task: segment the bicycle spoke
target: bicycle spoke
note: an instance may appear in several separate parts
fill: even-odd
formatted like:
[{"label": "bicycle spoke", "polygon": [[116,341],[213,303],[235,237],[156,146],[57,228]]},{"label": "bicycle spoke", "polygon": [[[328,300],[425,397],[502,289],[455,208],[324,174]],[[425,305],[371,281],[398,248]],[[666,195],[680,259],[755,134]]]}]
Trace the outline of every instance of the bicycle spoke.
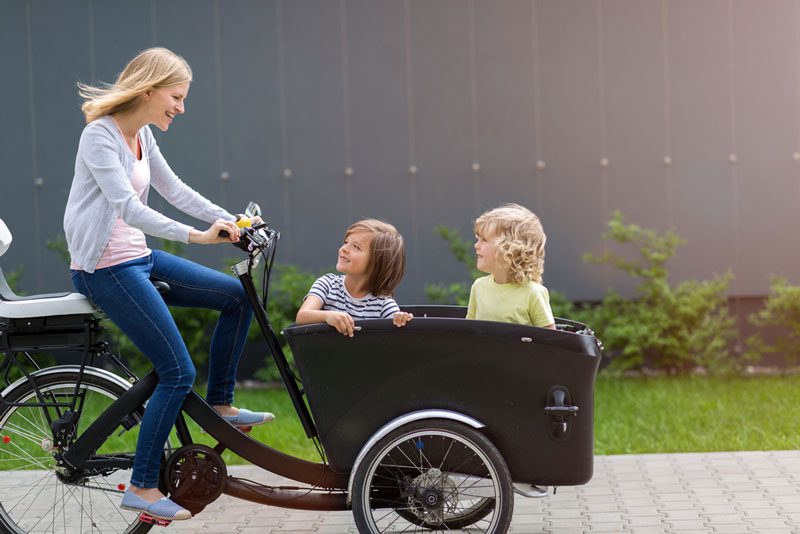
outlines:
[{"label": "bicycle spoke", "polygon": [[[0,443],[0,531],[5,532],[4,525],[9,525],[11,530],[38,534],[83,532],[102,533],[121,533],[138,527],[137,514],[121,510],[117,501],[116,476],[128,478],[130,466],[116,470],[107,476],[95,476],[82,482],[81,473],[66,469],[64,475],[76,481],[74,485],[63,482],[54,472],[54,458],[45,450],[54,439],[48,422],[48,415],[54,420],[63,414],[68,408],[55,409],[54,403],[64,404],[74,398],[77,373],[64,373],[62,376],[37,377],[38,389],[23,383],[23,391],[7,398],[17,406],[5,406],[0,415],[0,436],[7,435],[11,438],[8,443]],[[123,391],[117,383],[101,377],[85,376],[78,394],[83,395],[82,414],[75,422],[75,435],[79,436],[88,429],[88,424],[111,405]],[[132,457],[131,437],[135,439],[139,427],[135,426],[129,435],[121,439],[113,435],[98,448],[100,454],[118,458]],[[44,406],[30,406],[40,403],[39,393]]]},{"label": "bicycle spoke", "polygon": [[[22,502],[24,498],[31,494],[40,484],[40,483],[44,482],[46,478],[50,478],[52,475],[48,473],[37,481],[34,485],[30,487],[27,493],[20,498],[17,502],[9,511],[9,513],[15,509],[18,504]],[[25,510],[22,515],[26,516],[35,501],[35,498],[28,506]],[[45,486],[47,484],[42,484]]]},{"label": "bicycle spoke", "polygon": [[[36,461],[36,457],[31,456],[31,455],[24,451],[27,456],[24,456],[8,451],[5,452],[9,455],[16,459],[14,460],[3,460],[6,461],[29,461],[28,465],[21,467],[15,469],[20,470],[29,470],[29,466],[32,465],[39,467],[45,470],[51,469],[43,462]],[[50,457],[45,457],[45,459],[53,459]]]},{"label": "bicycle spoke", "polygon": [[9,432],[29,441],[35,445],[41,447],[42,440],[50,436],[47,434],[43,434],[37,435],[14,424],[4,426],[2,430]]}]

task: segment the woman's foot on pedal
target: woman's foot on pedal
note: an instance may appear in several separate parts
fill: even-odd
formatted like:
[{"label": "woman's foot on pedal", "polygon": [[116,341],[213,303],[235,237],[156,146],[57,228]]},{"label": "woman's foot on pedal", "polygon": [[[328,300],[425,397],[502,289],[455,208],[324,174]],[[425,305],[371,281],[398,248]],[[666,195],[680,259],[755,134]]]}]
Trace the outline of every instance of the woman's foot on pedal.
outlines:
[{"label": "woman's foot on pedal", "polygon": [[190,511],[185,509],[167,497],[163,497],[155,502],[151,502],[137,495],[132,490],[128,489],[123,496],[120,508],[131,511],[140,512],[155,518],[169,521],[176,520],[185,520],[189,519],[193,516]]},{"label": "woman's foot on pedal", "polygon": [[[239,409],[235,414],[226,413],[220,413],[221,417],[230,424],[237,427],[250,427],[267,423],[275,419],[274,413],[266,412],[254,412],[244,409]],[[219,413],[220,410],[215,407]]]}]

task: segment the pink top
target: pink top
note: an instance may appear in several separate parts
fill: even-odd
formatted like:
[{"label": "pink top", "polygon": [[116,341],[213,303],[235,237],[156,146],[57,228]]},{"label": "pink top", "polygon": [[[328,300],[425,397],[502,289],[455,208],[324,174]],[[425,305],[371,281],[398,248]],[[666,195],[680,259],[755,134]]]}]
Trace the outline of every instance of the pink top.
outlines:
[{"label": "pink top", "polygon": [[[121,217],[117,215],[115,224],[107,244],[95,269],[110,267],[128,261],[145,257],[153,252],[147,247],[145,235],[142,231],[125,223]],[[140,149],[142,155],[141,159],[135,161],[130,179],[132,187],[141,200],[144,193],[150,185],[150,170],[149,163],[144,151]],[[81,269],[78,265],[72,264],[70,269]]]}]

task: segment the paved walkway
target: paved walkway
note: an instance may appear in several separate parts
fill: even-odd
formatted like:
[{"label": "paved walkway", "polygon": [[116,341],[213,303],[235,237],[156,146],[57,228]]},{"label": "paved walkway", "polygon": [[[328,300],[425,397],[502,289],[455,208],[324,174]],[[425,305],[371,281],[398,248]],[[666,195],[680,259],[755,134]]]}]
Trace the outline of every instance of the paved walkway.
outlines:
[{"label": "paved walkway", "polygon": [[[585,486],[560,488],[556,494],[542,499],[516,498],[511,532],[528,534],[543,533],[616,533],[649,534],[736,533],[800,534],[800,451],[772,451],[699,454],[596,456],[594,479]],[[223,496],[192,520],[173,524],[164,534],[236,533],[285,534],[347,534],[356,532],[350,512],[305,512],[260,506]],[[267,481],[257,468],[232,467],[231,474],[259,481]]]}]

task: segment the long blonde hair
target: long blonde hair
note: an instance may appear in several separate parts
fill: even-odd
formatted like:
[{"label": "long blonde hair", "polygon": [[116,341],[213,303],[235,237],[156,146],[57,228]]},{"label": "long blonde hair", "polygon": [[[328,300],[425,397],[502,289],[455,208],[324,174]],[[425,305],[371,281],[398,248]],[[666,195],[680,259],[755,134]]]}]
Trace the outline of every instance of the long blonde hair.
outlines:
[{"label": "long blonde hair", "polygon": [[156,47],[142,51],[127,64],[113,85],[98,87],[78,82],[79,94],[85,101],[81,108],[88,124],[106,115],[132,108],[142,95],[155,88],[172,86],[192,81],[192,72],[187,62],[180,56],[165,48]]},{"label": "long blonde hair", "polygon": [[496,247],[497,260],[508,272],[513,282],[518,284],[528,281],[541,283],[544,265],[546,236],[538,216],[519,204],[509,203],[484,213],[475,221],[474,229],[476,235],[486,239],[493,239]]}]

